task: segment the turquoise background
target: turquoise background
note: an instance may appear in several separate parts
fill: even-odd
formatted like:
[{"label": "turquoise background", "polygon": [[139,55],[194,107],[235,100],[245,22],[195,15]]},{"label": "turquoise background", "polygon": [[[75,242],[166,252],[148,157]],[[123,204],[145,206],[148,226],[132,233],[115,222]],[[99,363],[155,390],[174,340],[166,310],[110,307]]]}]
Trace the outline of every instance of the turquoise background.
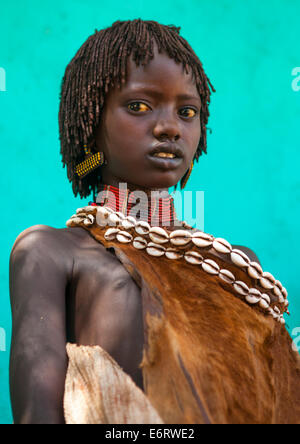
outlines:
[{"label": "turquoise background", "polygon": [[181,33],[190,43],[202,61],[205,69],[217,91],[212,97],[209,126],[213,131],[208,137],[208,155],[201,157],[193,172],[186,190],[204,190],[205,202],[205,231],[223,237],[233,243],[248,246],[256,252],[264,268],[280,280],[289,292],[291,316],[287,319],[289,331],[300,325],[300,311],[298,273],[300,179],[299,175],[300,137],[299,125],[300,107],[300,92],[292,89],[292,70],[300,65],[299,38],[300,3],[296,0],[249,1],[235,0],[190,0],[186,2],[175,0],[162,0],[124,2],[115,0],[113,5],[103,1],[55,0],[33,1],[2,2],[0,17],[0,65],[6,72],[6,92],[0,92],[0,137],[2,164],[0,179],[4,211],[1,218],[0,295],[0,333],[6,332],[6,351],[0,351],[0,423],[11,423],[8,384],[9,345],[11,330],[8,278],[8,264],[10,251],[17,235],[27,227],[37,224],[45,224],[60,228],[79,206],[88,202],[74,197],[60,159],[58,133],[58,106],[60,82],[67,64],[84,41],[97,29],[111,25],[113,21],[137,18],[150,19],[183,27]]}]

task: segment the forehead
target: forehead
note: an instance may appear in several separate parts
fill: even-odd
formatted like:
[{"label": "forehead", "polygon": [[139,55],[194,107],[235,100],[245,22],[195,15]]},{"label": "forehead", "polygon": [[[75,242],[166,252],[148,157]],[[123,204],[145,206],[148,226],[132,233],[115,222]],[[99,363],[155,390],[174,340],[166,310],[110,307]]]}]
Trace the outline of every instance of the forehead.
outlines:
[{"label": "forehead", "polygon": [[125,89],[133,89],[153,86],[154,87],[159,89],[163,92],[169,92],[193,95],[200,99],[195,82],[193,77],[191,68],[189,66],[187,74],[181,63],[177,63],[166,54],[164,53],[158,53],[157,47],[154,45],[154,58],[145,66],[137,66],[135,62],[130,57],[127,62],[127,80],[124,86]]},{"label": "forehead", "polygon": [[111,87],[106,95],[105,100],[106,108],[110,108],[112,104],[124,99],[130,97],[136,93],[148,93],[154,96],[168,100],[186,100],[193,100],[195,104],[201,106],[201,100],[193,77],[191,68],[189,66],[187,74],[181,63],[177,63],[166,54],[158,52],[157,46],[154,46],[154,58],[145,66],[137,66],[130,56],[127,61],[127,71],[126,82],[122,84],[120,89],[115,87]]}]

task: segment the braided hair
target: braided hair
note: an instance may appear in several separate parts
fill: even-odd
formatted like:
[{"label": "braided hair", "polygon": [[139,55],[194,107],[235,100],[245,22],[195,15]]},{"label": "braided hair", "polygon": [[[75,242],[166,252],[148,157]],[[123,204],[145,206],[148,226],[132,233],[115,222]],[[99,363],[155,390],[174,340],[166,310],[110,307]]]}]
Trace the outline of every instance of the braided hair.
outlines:
[{"label": "braided hair", "polygon": [[[180,27],[162,25],[155,21],[146,21],[139,19],[129,21],[116,21],[109,28],[97,31],[87,39],[67,66],[62,81],[60,95],[59,120],[59,131],[63,166],[67,166],[67,176],[72,185],[72,189],[75,196],[79,193],[81,198],[88,197],[92,191],[95,198],[101,178],[101,166],[80,180],[75,170],[77,164],[83,161],[85,156],[83,146],[88,145],[93,153],[96,152],[95,139],[95,133],[100,121],[106,95],[110,87],[120,86],[127,81],[127,61],[130,55],[137,66],[146,66],[154,56],[153,47],[155,41],[159,52],[164,52],[177,63],[181,63],[186,71],[191,68],[201,100],[200,120],[201,130],[201,137],[193,160],[198,160],[199,156],[206,151],[207,144],[206,135],[206,126],[209,115],[210,90],[215,91],[203,69],[202,64],[186,40],[179,35]],[[187,174],[188,170],[181,180],[181,186]]]}]

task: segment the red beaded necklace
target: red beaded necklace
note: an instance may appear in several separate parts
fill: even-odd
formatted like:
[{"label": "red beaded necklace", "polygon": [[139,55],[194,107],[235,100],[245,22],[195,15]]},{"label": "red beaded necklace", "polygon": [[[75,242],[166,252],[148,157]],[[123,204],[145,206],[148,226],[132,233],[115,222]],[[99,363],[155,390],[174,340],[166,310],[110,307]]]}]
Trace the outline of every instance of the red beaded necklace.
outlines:
[{"label": "red beaded necklace", "polygon": [[[166,197],[162,196],[156,197],[152,193],[151,197],[147,192],[148,198],[148,208],[143,208],[137,212],[136,219],[139,220],[144,220],[153,226],[164,226],[172,225],[177,218],[175,210],[173,197],[167,193]],[[96,205],[108,207],[114,211],[122,212],[126,216],[133,214],[129,212],[139,203],[139,197],[136,196],[134,191],[127,189],[118,188],[111,185],[104,184],[100,184],[98,192],[102,192],[99,199],[99,193],[97,198],[97,202],[89,202],[89,205],[98,206]]]}]

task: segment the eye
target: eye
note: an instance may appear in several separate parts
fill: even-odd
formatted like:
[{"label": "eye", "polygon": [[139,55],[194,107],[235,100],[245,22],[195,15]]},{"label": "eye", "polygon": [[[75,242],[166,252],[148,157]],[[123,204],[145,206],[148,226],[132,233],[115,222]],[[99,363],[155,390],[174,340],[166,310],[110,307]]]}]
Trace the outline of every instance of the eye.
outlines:
[{"label": "eye", "polygon": [[191,118],[195,117],[197,114],[197,110],[193,109],[195,108],[186,107],[182,109],[179,111],[184,113],[180,114],[184,117]]},{"label": "eye", "polygon": [[147,111],[150,110],[149,106],[142,102],[133,102],[128,105],[128,109],[131,111],[142,113]]}]

